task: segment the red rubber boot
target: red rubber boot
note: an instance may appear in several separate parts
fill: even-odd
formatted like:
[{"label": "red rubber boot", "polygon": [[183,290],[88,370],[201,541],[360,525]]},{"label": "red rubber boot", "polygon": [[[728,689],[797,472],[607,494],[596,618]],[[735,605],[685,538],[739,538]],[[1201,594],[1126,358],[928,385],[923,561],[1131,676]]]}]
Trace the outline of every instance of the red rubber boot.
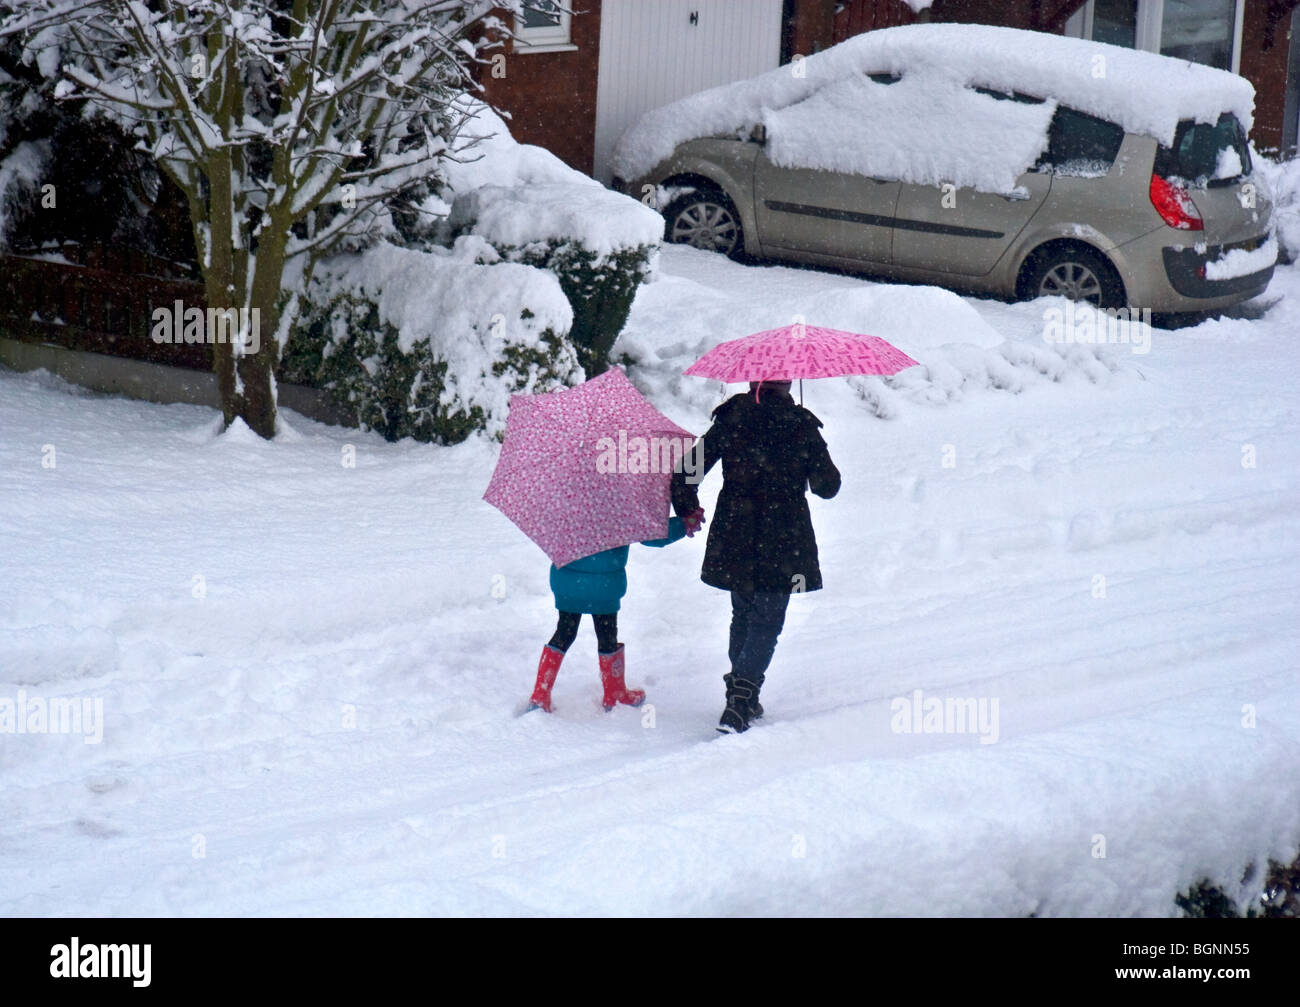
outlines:
[{"label": "red rubber boot", "polygon": [[620,643],[617,650],[610,654],[598,654],[602,684],[604,691],[603,706],[606,711],[612,710],[617,703],[637,707],[644,702],[646,695],[643,690],[626,688],[624,677],[624,646]]},{"label": "red rubber boot", "polygon": [[539,662],[535,687],[530,700],[528,711],[539,709],[551,713],[551,692],[565,653],[547,645],[543,649]]}]

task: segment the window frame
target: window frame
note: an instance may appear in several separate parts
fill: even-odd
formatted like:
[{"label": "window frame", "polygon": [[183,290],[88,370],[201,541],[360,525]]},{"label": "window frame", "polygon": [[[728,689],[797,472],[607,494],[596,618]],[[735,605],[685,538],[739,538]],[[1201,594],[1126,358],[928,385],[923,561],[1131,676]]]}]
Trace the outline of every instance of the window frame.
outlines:
[{"label": "window frame", "polygon": [[559,20],[558,25],[541,27],[528,27],[520,15],[515,15],[513,31],[514,51],[519,54],[575,51],[579,48],[572,43],[572,11],[568,4],[571,0],[555,0],[556,10]]},{"label": "window frame", "polygon": [[[1161,50],[1164,10],[1164,0],[1137,0],[1135,48],[1157,53]],[[1239,75],[1243,41],[1245,0],[1234,0],[1233,35],[1231,42],[1231,72]],[[1089,0],[1067,23],[1067,31],[1077,31],[1080,37],[1091,40],[1093,36],[1094,26],[1095,0]]]}]

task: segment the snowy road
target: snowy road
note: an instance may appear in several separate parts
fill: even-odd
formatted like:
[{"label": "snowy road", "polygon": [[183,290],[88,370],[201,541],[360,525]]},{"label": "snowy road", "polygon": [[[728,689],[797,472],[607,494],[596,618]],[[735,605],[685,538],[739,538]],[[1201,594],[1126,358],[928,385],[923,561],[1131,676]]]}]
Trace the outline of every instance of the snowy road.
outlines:
[{"label": "snowy road", "polygon": [[[586,623],[558,678],[555,715],[516,717],[554,618],[542,555],[480,499],[495,455],[485,441],[442,449],[326,427],[289,415],[292,433],[273,445],[237,433],[215,438],[212,412],[87,395],[46,377],[0,373],[0,700],[102,699],[102,742],[71,735],[0,733],[0,914],[803,913],[1077,915],[1174,914],[1173,895],[1204,875],[1233,880],[1250,859],[1294,857],[1300,837],[1300,625],[1300,421],[1296,383],[1300,269],[1280,269],[1255,321],[1225,320],[1152,336],[1150,348],[1049,346],[1042,338],[1045,303],[1011,305],[803,270],[749,267],[673,246],[640,296],[618,349],[640,360],[632,376],[676,422],[702,433],[721,387],[676,375],[714,342],[805,318],[890,338],[927,367],[898,381],[810,382],[804,391],[845,478],[838,498],[812,502],[827,590],[795,600],[763,695],[769,718],[749,734],[716,741],[728,600],[699,582],[700,539],[632,554],[621,622],[630,683],[648,688],[650,711],[601,712],[593,637]],[[895,707],[925,697],[972,701],[986,713],[985,732],[902,732]]]}]

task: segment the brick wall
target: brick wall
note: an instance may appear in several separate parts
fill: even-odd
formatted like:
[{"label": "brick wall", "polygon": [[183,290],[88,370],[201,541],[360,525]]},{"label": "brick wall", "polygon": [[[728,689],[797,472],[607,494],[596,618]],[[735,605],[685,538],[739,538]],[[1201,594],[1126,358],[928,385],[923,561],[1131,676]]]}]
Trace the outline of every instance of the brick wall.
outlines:
[{"label": "brick wall", "polygon": [[[486,90],[485,99],[496,108],[510,113],[509,127],[518,142],[544,146],[574,168],[589,174],[593,170],[597,83],[600,30],[600,0],[572,0],[571,39],[575,51],[531,53],[515,52],[507,39],[504,49],[504,77],[494,76],[491,65],[481,68],[480,79]],[[498,12],[504,21],[509,15]]]},{"label": "brick wall", "polygon": [[1288,52],[1290,39],[1289,28],[1292,9],[1297,5],[1293,2],[1267,2],[1246,2],[1243,22],[1240,73],[1252,81],[1256,90],[1255,125],[1250,136],[1261,150],[1279,148],[1283,140]]},{"label": "brick wall", "polygon": [[[848,0],[835,5],[839,10],[834,16],[834,40],[838,42],[866,31],[921,21],[971,23],[1005,26],[1060,33],[1068,19],[1086,0],[936,0],[931,7],[916,15],[902,0]],[[816,6],[821,0],[797,0],[801,6]]]}]

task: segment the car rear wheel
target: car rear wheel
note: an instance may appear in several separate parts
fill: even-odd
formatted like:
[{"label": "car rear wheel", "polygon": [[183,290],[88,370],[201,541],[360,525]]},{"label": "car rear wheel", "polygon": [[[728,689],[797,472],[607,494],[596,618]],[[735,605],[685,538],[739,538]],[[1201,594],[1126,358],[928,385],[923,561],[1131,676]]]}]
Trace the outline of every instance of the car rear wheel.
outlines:
[{"label": "car rear wheel", "polygon": [[723,254],[735,258],[743,252],[743,232],[738,213],[729,199],[717,190],[700,189],[684,194],[672,202],[665,211],[665,240]]},{"label": "car rear wheel", "polygon": [[1101,308],[1115,308],[1124,306],[1125,298],[1123,286],[1113,267],[1100,253],[1082,246],[1067,246],[1048,250],[1041,254],[1037,254],[1028,266],[1025,281],[1022,285],[1022,296],[1033,298],[1049,296],[1061,296],[1071,300],[1086,302]]}]

